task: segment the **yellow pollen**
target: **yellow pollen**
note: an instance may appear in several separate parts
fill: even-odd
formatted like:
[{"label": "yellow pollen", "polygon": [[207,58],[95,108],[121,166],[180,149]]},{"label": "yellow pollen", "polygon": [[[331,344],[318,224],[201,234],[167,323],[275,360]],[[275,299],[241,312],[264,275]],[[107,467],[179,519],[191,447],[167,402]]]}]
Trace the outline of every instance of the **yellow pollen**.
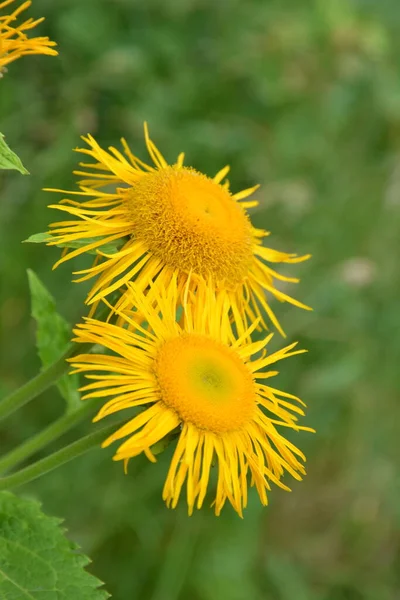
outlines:
[{"label": "yellow pollen", "polygon": [[144,241],[152,253],[170,267],[187,273],[192,272],[207,278],[211,275],[217,283],[222,282],[233,288],[243,281],[249,270],[253,259],[251,225],[243,209],[225,188],[211,179],[193,169],[171,166],[148,174],[134,184],[129,195],[128,204],[134,226],[134,234],[136,238]]},{"label": "yellow pollen", "polygon": [[162,402],[177,413],[182,422],[190,423],[203,430],[220,433],[238,430],[251,420],[256,409],[256,392],[252,374],[240,357],[228,347],[205,336],[194,334],[184,334],[179,337],[166,341],[159,350],[155,362],[155,373],[160,390]]}]

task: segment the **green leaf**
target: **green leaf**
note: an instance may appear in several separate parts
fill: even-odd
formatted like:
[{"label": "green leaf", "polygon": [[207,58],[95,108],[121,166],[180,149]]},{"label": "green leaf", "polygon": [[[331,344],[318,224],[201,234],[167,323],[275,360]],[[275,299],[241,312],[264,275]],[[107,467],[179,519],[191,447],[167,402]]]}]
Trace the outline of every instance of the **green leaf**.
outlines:
[{"label": "green leaf", "polygon": [[167,435],[163,438],[150,447],[151,451],[154,455],[158,455],[165,451],[170,444],[171,443],[179,437],[179,430],[174,430],[173,432]]},{"label": "green leaf", "polygon": [[[37,276],[32,270],[28,270],[28,276],[31,295],[31,309],[32,315],[37,322],[36,341],[39,356],[41,360],[43,367],[50,365],[65,352],[70,342],[71,334],[70,326],[61,315],[57,314],[55,300]],[[78,375],[72,375],[66,374],[59,379],[57,386],[61,394],[66,401],[69,409],[72,410],[80,406],[79,381]]]},{"label": "green leaf", "polygon": [[36,502],[20,498],[8,492],[1,492],[0,497],[0,598],[6,600],[72,600],[104,600],[110,596],[105,590],[101,590],[102,582],[84,569],[91,560],[82,554],[78,547],[67,540],[60,526],[61,520],[46,516],[41,510],[40,505]]},{"label": "green leaf", "polygon": [[4,136],[1,132],[0,134],[0,169],[12,169],[17,170],[21,173],[25,175],[30,173],[25,169],[22,163],[18,156],[9,148],[5,141]]},{"label": "green leaf", "polygon": [[[69,248],[74,249],[81,248],[98,240],[98,238],[84,238],[84,239],[73,241],[66,243],[57,244],[57,247],[62,248]],[[101,251],[107,254],[112,254],[118,251],[125,242],[126,242],[127,238],[122,238],[106,244],[101,247]],[[51,240],[51,235],[47,232],[42,232],[35,234],[31,235],[30,237],[23,241],[23,243],[46,243]],[[97,255],[97,250],[96,249],[86,252],[89,254]]]},{"label": "green leaf", "polygon": [[49,236],[49,233],[45,232],[40,232],[42,233],[37,233],[32,235],[28,238],[25,240],[23,240],[23,243],[45,243],[49,241],[51,236]]}]

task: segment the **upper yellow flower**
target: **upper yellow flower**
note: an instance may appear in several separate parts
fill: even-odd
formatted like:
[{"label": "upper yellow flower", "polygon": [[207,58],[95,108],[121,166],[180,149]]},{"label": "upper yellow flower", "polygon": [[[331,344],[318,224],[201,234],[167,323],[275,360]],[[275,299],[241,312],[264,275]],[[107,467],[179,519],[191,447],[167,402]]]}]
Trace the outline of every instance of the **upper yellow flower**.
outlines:
[{"label": "upper yellow flower", "polygon": [[92,382],[83,388],[86,398],[111,398],[99,411],[95,421],[111,414],[136,407],[143,409],[106,440],[103,446],[126,437],[113,458],[124,461],[126,467],[129,460],[143,452],[154,462],[154,445],[169,437],[177,439],[162,497],[172,509],[176,506],[185,482],[189,513],[203,505],[214,463],[218,466],[216,493],[214,503],[217,516],[228,499],[240,516],[247,503],[247,485],[255,485],[262,504],[267,505],[267,494],[271,481],[284,489],[289,489],[281,480],[286,471],[299,480],[305,472],[303,464],[305,457],[285,436],[279,429],[314,430],[298,425],[297,415],[305,414],[298,404],[305,405],[297,397],[269,386],[266,380],[276,375],[278,371],[264,370],[280,360],[305,351],[295,350],[296,342],[270,355],[265,349],[273,334],[254,344],[249,339],[256,322],[240,338],[233,332],[227,309],[229,302],[225,292],[217,294],[202,284],[196,291],[196,301],[187,303],[179,324],[175,316],[178,293],[175,275],[171,285],[162,290],[153,307],[133,284],[129,284],[126,296],[128,306],[135,305],[147,324],[145,329],[121,309],[120,315],[125,327],[88,318],[74,330],[77,342],[100,344],[114,354],[84,354],[70,359],[77,372],[84,372]]},{"label": "upper yellow flower", "polygon": [[[169,165],[150,139],[145,123],[146,145],[155,167],[147,165],[132,154],[124,139],[122,141],[125,156],[111,146],[107,152],[90,136],[83,138],[90,148],[76,150],[92,157],[95,163],[79,163],[85,170],[74,173],[85,178],[79,182],[79,191],[66,193],[82,196],[84,200],[79,202],[68,199],[50,207],[73,215],[79,219],[55,223],[50,226],[51,245],[80,245],[77,249],[63,255],[56,265],[85,252],[97,250],[98,255],[92,267],[78,272],[81,281],[98,276],[88,296],[87,303],[95,303],[131,280],[144,291],[152,281],[154,295],[171,281],[172,276],[176,274],[180,291],[196,289],[199,281],[206,280],[218,291],[227,290],[230,308],[241,333],[248,322],[260,317],[263,309],[279,331],[283,332],[265,296],[265,292],[303,308],[308,308],[277,289],[274,284],[275,279],[291,282],[299,281],[281,274],[271,268],[271,263],[296,263],[309,258],[276,251],[262,246],[262,239],[269,233],[253,227],[245,209],[257,205],[255,200],[246,200],[259,186],[233,194],[229,190],[228,183],[222,183],[230,168],[225,167],[212,178],[183,165],[184,153],[180,154],[175,164]],[[122,248],[112,254],[102,251],[103,247],[116,240],[123,240]]]},{"label": "upper yellow flower", "polygon": [[[58,55],[57,51],[53,48],[57,43],[50,41],[48,37],[44,37],[28,38],[25,32],[32,29],[45,19],[41,18],[34,20],[31,18],[17,26],[12,25],[18,16],[31,5],[31,0],[25,2],[10,15],[0,16],[0,75],[2,68],[24,55],[35,54]],[[14,0],[7,0],[0,3],[0,10],[14,2]]]}]

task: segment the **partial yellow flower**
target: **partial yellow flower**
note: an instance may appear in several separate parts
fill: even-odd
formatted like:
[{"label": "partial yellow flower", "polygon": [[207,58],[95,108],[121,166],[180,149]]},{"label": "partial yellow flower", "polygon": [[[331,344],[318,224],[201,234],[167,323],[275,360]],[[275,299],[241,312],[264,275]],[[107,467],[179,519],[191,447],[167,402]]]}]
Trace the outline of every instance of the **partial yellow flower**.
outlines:
[{"label": "partial yellow flower", "polygon": [[[275,281],[294,282],[299,280],[278,273],[270,266],[279,263],[298,263],[310,257],[284,253],[262,246],[262,240],[269,233],[253,227],[246,209],[258,205],[257,201],[247,199],[260,186],[255,186],[235,194],[229,191],[228,183],[222,183],[230,169],[226,166],[212,178],[183,165],[184,153],[180,154],[175,164],[169,165],[150,139],[145,123],[146,146],[155,167],[147,165],[133,155],[124,139],[122,141],[125,156],[112,146],[106,152],[90,135],[83,138],[90,148],[76,150],[93,158],[95,163],[79,163],[84,170],[74,172],[84,179],[79,182],[79,191],[65,193],[78,195],[84,200],[76,201],[67,198],[52,207],[76,218],[50,225],[51,245],[80,245],[77,249],[63,254],[55,266],[84,252],[97,251],[98,257],[90,268],[76,272],[80,277],[75,281],[82,281],[98,276],[88,296],[87,304],[95,303],[133,280],[141,291],[153,284],[155,296],[176,275],[180,289],[195,290],[200,281],[207,280],[217,291],[226,290],[229,304],[240,331],[256,318],[262,318],[263,309],[277,329],[283,332],[265,296],[266,292],[282,301],[287,301],[302,308],[309,308],[276,288]],[[111,255],[102,249],[117,240],[123,241],[122,247]],[[62,192],[66,190],[48,190]]]},{"label": "partial yellow flower", "polygon": [[212,466],[216,465],[215,512],[218,516],[227,500],[241,517],[246,506],[249,484],[256,487],[261,503],[266,506],[271,482],[288,491],[281,478],[286,471],[299,481],[305,473],[303,453],[281,433],[281,427],[296,431],[313,429],[297,425],[298,415],[303,415],[303,402],[297,397],[267,385],[267,380],[279,372],[268,369],[280,360],[303,352],[294,343],[270,355],[266,349],[272,334],[261,341],[250,343],[249,337],[257,322],[239,338],[233,333],[228,314],[229,298],[223,293],[217,295],[205,285],[197,289],[195,302],[187,302],[180,324],[176,321],[175,312],[178,294],[175,275],[168,290],[163,290],[153,307],[132,283],[128,286],[129,304],[134,304],[147,323],[146,328],[120,312],[129,328],[88,318],[74,330],[78,342],[100,344],[114,354],[85,354],[69,359],[77,372],[83,372],[92,382],[82,388],[86,398],[110,398],[98,412],[95,421],[117,412],[138,407],[144,409],[121,427],[103,443],[104,447],[126,437],[115,453],[114,460],[124,462],[126,468],[130,459],[144,452],[151,461],[155,461],[154,445],[167,438],[178,438],[163,490],[163,498],[169,507],[175,508],[185,484],[189,514],[202,507],[213,471]]},{"label": "partial yellow flower", "polygon": [[[0,16],[0,74],[3,67],[16,60],[24,55],[37,54],[56,55],[59,53],[53,47],[57,44],[46,37],[29,38],[26,33],[35,27],[45,19],[41,18],[35,20],[31,18],[17,26],[14,23],[18,16],[30,6],[32,2],[28,0],[16,9],[10,15]],[[13,3],[15,0],[7,0],[0,3],[0,10]]]}]

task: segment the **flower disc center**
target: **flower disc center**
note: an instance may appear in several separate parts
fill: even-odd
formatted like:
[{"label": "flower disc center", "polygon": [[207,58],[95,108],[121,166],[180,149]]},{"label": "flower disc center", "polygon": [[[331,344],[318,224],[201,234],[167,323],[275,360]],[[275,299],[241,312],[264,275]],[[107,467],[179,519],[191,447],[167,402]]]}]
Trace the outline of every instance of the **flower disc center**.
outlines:
[{"label": "flower disc center", "polygon": [[252,258],[252,235],[250,222],[243,209],[225,188],[204,175],[189,168],[168,167],[145,175],[135,184],[129,197],[129,206],[134,227],[133,235],[146,243],[150,251],[172,269],[178,269],[187,273],[191,272],[206,277],[211,276],[217,281],[225,282],[233,287],[243,281],[250,267]]},{"label": "flower disc center", "polygon": [[251,419],[256,406],[256,394],[252,375],[240,357],[228,347],[205,336],[194,334],[184,334],[179,337],[166,341],[161,347],[155,360],[155,373],[160,389],[162,401],[170,408],[176,411],[183,422],[190,422],[199,428],[219,433],[238,429]]}]

